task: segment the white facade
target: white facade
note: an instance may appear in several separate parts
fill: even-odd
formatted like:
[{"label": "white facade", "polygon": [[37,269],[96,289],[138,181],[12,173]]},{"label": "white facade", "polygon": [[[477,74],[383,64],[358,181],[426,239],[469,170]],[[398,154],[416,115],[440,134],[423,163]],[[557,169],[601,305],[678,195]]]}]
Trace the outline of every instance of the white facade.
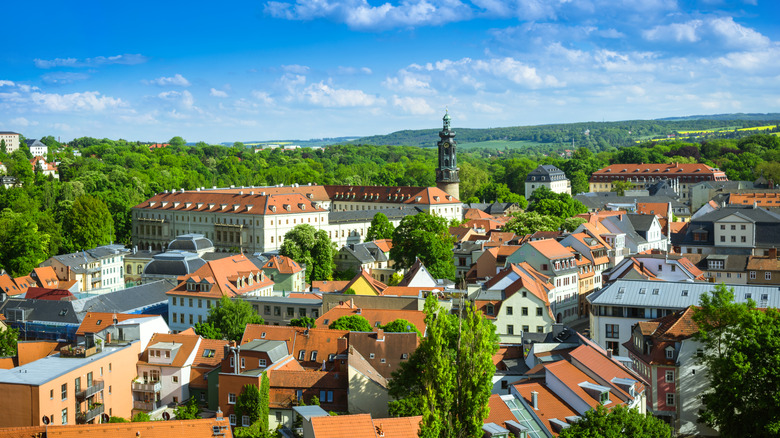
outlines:
[{"label": "white facade", "polygon": [[37,156],[45,156],[48,152],[48,147],[44,145],[41,145],[38,144],[30,146],[30,152],[34,157]]},{"label": "white facade", "polygon": [[[147,363],[141,363],[137,364],[138,377],[141,382],[149,384],[160,383],[159,390],[155,394],[155,402],[159,402],[163,405],[183,402],[189,398],[189,387],[191,368],[200,345],[201,339],[199,338],[192,351],[182,351],[183,344],[172,342],[158,342],[147,347],[148,356]],[[174,366],[173,363],[179,354],[189,354],[180,366]]]},{"label": "white facade", "polygon": [[6,153],[10,154],[19,149],[20,143],[19,138],[20,140],[20,134],[12,132],[0,132],[0,141],[4,141],[6,146]]},{"label": "white facade", "polygon": [[206,322],[210,309],[218,304],[219,299],[215,298],[200,298],[174,295],[168,297],[169,325],[174,332],[179,332],[194,326],[195,324]]}]

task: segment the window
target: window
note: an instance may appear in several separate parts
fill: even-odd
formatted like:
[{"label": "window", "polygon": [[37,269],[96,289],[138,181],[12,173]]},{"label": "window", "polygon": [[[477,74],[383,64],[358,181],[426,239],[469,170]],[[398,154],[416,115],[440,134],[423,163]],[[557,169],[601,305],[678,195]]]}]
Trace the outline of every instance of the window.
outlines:
[{"label": "window", "polygon": [[370,353],[369,356],[370,359],[374,359],[375,358],[375,354],[374,353]]},{"label": "window", "polygon": [[765,280],[771,280],[771,272],[765,272]]},{"label": "window", "polygon": [[280,306],[274,306],[274,316],[280,316],[281,314],[281,310]]},{"label": "window", "polygon": [[50,400],[53,400],[53,394],[54,394],[53,390],[54,389],[50,390]]},{"label": "window", "polygon": [[234,368],[235,366],[235,357],[231,356],[229,359],[229,363],[231,368]]},{"label": "window", "polygon": [[522,328],[523,332],[529,332],[529,330],[530,330],[528,325],[523,325]]},{"label": "window", "polygon": [[281,422],[282,420],[282,416],[280,411],[275,411],[276,420],[277,422]]},{"label": "window", "polygon": [[666,393],[666,402],[667,406],[674,406],[675,404],[675,394],[673,393]]},{"label": "window", "polygon": [[613,341],[607,341],[606,344],[606,349],[611,351],[614,353],[612,354],[617,354],[619,351],[619,342]]},{"label": "window", "polygon": [[512,306],[508,306],[506,309],[506,314],[509,315],[513,315],[513,308]]},{"label": "window", "polygon": [[724,242],[726,241],[725,236],[721,235],[723,236],[720,236],[720,242]]},{"label": "window", "polygon": [[247,427],[250,426],[250,417],[246,415],[243,415],[242,418],[242,425],[243,427]]},{"label": "window", "polygon": [[66,408],[62,410],[62,424],[65,425],[67,424],[68,417],[67,412],[67,408]]},{"label": "window", "polygon": [[236,402],[236,394],[234,393],[229,393],[228,396],[228,403],[231,404],[235,404]]},{"label": "window", "polygon": [[619,325],[615,324],[606,324],[605,328],[606,334],[605,336],[608,338],[619,338]]},{"label": "window", "polygon": [[310,360],[312,361],[316,361],[317,357],[317,352],[316,350],[311,352]]},{"label": "window", "polygon": [[674,382],[674,371],[672,370],[667,370],[665,373],[665,382],[672,383]]},{"label": "window", "polygon": [[172,376],[172,382],[174,383],[178,383],[178,376]]},{"label": "window", "polygon": [[528,307],[523,307],[522,306],[521,311],[522,316],[528,316]]},{"label": "window", "polygon": [[542,309],[543,308],[540,307],[536,308],[536,316],[542,316]]},{"label": "window", "polygon": [[236,415],[234,414],[230,414],[229,417],[229,423],[232,425],[236,425]]},{"label": "window", "polygon": [[302,398],[302,396],[303,390],[299,389],[297,390],[296,391],[296,398],[299,402]]},{"label": "window", "polygon": [[673,348],[670,348],[666,349],[665,355],[667,359],[673,359],[674,355],[674,350]]},{"label": "window", "polygon": [[259,367],[265,367],[266,365],[266,359],[259,359],[258,363]]},{"label": "window", "polygon": [[542,326],[537,326],[537,333],[544,333],[544,327]]},{"label": "window", "polygon": [[301,361],[305,360],[305,350],[300,350],[299,353],[298,360]]},{"label": "window", "polygon": [[486,311],[487,315],[493,315],[494,313],[494,305],[492,304],[488,304],[486,307]]},{"label": "window", "polygon": [[507,325],[507,334],[509,335],[513,335],[514,333],[514,329],[513,325]]},{"label": "window", "polygon": [[63,383],[61,386],[61,400],[66,400],[67,398],[67,383]]},{"label": "window", "polygon": [[112,394],[112,387],[113,386],[109,385],[109,389],[108,390],[109,394]]},{"label": "window", "polygon": [[741,236],[740,239],[742,243],[746,243],[746,236]]},{"label": "window", "polygon": [[600,402],[601,404],[605,404],[609,403],[610,399],[609,398],[609,391],[605,391],[600,394]]}]

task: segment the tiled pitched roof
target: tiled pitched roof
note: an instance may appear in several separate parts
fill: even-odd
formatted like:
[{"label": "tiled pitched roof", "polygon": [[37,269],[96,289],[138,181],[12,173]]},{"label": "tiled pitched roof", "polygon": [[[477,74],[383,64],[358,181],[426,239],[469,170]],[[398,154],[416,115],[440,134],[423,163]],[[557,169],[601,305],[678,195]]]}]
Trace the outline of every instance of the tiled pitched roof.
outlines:
[{"label": "tiled pitched roof", "polygon": [[311,418],[311,423],[315,438],[342,438],[346,435],[352,438],[377,438],[376,431],[370,414],[357,414],[355,415],[325,416]]},{"label": "tiled pitched roof", "polygon": [[392,248],[392,240],[390,239],[380,239],[372,241],[374,242],[381,251],[388,253]]},{"label": "tiled pitched roof", "polygon": [[492,394],[489,399],[488,405],[489,407],[489,415],[482,423],[494,423],[505,428],[505,422],[508,420],[516,421],[516,418],[503,400],[499,394]]},{"label": "tiled pitched roof", "polygon": [[419,337],[414,333],[384,333],[380,334],[376,332],[351,332],[347,335],[350,346],[355,348],[382,376],[388,379],[391,378],[391,374],[399,367],[401,362],[408,360],[417,348],[419,344]]},{"label": "tiled pitched roof", "polygon": [[[424,334],[426,329],[425,322],[425,315],[422,311],[412,310],[384,309],[356,308],[335,307],[320,316],[316,321],[317,327],[326,327],[340,317],[354,315],[359,315],[367,319],[374,330],[378,328],[377,324],[384,325],[397,319],[405,319],[413,324],[420,332]],[[324,323],[327,319],[328,323]]]},{"label": "tiled pitched roof", "polygon": [[[191,274],[180,278],[181,282],[176,287],[169,291],[167,295],[175,295],[210,298],[221,298],[222,296],[235,297],[273,285],[273,281],[259,270],[248,258],[241,254],[233,256],[210,261]],[[191,278],[198,283],[204,281],[212,285],[211,289],[207,292],[203,291],[187,291],[187,281]],[[257,278],[258,274],[262,280],[258,281],[253,281],[251,285],[245,280],[239,289],[236,278],[248,278],[251,274]]]},{"label": "tiled pitched roof", "polygon": [[340,201],[374,203],[419,204],[460,204],[460,201],[455,198],[450,196],[445,192],[435,187],[382,186],[360,186],[338,185],[325,185],[324,188],[327,193],[330,200],[335,201]]},{"label": "tiled pitched roof", "polygon": [[318,291],[322,293],[329,293],[340,292],[346,288],[350,281],[329,281],[312,281],[311,288],[314,291]]},{"label": "tiled pitched roof", "polygon": [[135,206],[134,209],[150,210],[202,212],[259,215],[269,215],[303,213],[326,213],[327,211],[315,205],[311,200],[300,194],[270,194],[262,195],[261,189],[243,189],[244,194],[215,191],[176,191],[158,194]]},{"label": "tiled pitched roof", "polygon": [[24,292],[24,291],[20,289],[14,281],[12,277],[7,274],[2,274],[0,277],[0,292],[6,293],[9,296],[13,296],[18,295]]},{"label": "tiled pitched roof", "polygon": [[545,239],[541,240],[525,243],[531,246],[548,259],[552,260],[572,257],[571,252],[556,240],[552,239]]},{"label": "tiled pitched roof", "polygon": [[419,431],[419,425],[422,420],[422,416],[417,416],[413,417],[399,417],[391,418],[373,419],[373,423],[377,437],[392,438],[417,438]]},{"label": "tiled pitched roof", "polygon": [[55,301],[72,300],[76,298],[70,291],[61,289],[53,289],[37,287],[29,287],[25,295],[25,298],[30,299],[51,300]]},{"label": "tiled pitched roof", "polygon": [[551,419],[558,419],[564,422],[566,417],[579,415],[575,410],[554,393],[544,384],[532,381],[532,382],[517,384],[514,387],[527,404],[533,409],[532,396],[532,392],[538,393],[537,402],[538,410],[533,411],[540,419],[549,432],[555,436],[559,436],[550,422]]},{"label": "tiled pitched roof", "polygon": [[299,264],[290,258],[285,256],[277,255],[270,258],[262,267],[262,269],[274,269],[283,274],[293,274],[299,272],[303,269]]},{"label": "tiled pitched roof", "polygon": [[5,428],[0,428],[0,438],[28,438],[34,436],[45,436],[49,438],[82,438],[86,436],[108,436],[122,438],[214,438],[214,427],[221,432],[220,438],[233,438],[232,430],[226,419],[214,418],[207,419],[159,421],[126,423],[110,423],[75,425],[58,425]]},{"label": "tiled pitched roof", "polygon": [[464,217],[466,219],[492,219],[492,215],[489,214],[479,209],[474,208],[470,208],[465,210]]},{"label": "tiled pitched roof", "polygon": [[640,322],[644,324],[639,324],[640,333],[644,336],[649,336],[652,340],[652,348],[649,354],[646,354],[642,351],[637,350],[633,342],[629,341],[623,344],[628,349],[631,354],[640,358],[644,361],[651,364],[671,365],[675,365],[675,360],[666,358],[665,351],[666,347],[675,345],[675,343],[691,337],[698,331],[698,327],[692,318],[694,311],[694,306],[690,306],[684,309],[665,316],[648,321]]},{"label": "tiled pitched roof", "polygon": [[351,280],[347,284],[344,290],[348,289],[354,284],[362,278],[366,281],[377,294],[377,295],[381,295],[382,291],[387,288],[387,285],[371,277],[368,271],[362,268],[359,273]]},{"label": "tiled pitched roof", "polygon": [[191,388],[208,388],[208,382],[205,378],[204,375],[220,366],[225,354],[225,346],[230,342],[226,340],[216,340],[203,338],[195,355],[193,363],[190,372],[190,380],[189,384]]},{"label": "tiled pitched roof", "polygon": [[[636,380],[635,388],[639,394],[644,390],[644,386],[638,377],[632,374],[626,367],[619,363],[616,359],[607,357],[603,352],[589,345],[582,345],[569,353],[570,358],[571,358],[603,379],[607,382],[611,382],[615,378]],[[630,396],[624,389],[617,385],[611,385],[626,396]]]},{"label": "tiled pitched roof", "polygon": [[636,212],[640,214],[647,215],[649,214],[656,215],[666,218],[668,211],[669,207],[669,203],[659,203],[641,202],[636,203]]},{"label": "tiled pitched roof", "polygon": [[361,374],[386,389],[388,385],[388,380],[379,373],[353,346],[350,345],[347,358],[349,367],[354,369]]},{"label": "tiled pitched roof", "polygon": [[780,270],[780,261],[778,261],[777,257],[771,256],[754,256],[749,257],[746,270],[751,270],[774,271]]},{"label": "tiled pitched roof", "polygon": [[161,343],[171,343],[181,344],[171,364],[167,365],[154,364],[161,366],[168,366],[178,368],[185,366],[189,357],[198,346],[198,344],[201,339],[199,335],[192,335],[170,334],[157,333],[152,336],[146,349],[141,354],[138,361],[139,364],[149,364],[149,349],[156,344]]},{"label": "tiled pitched roof", "polygon": [[33,269],[36,278],[37,278],[39,286],[45,288],[59,288],[59,280],[53,267],[49,266],[39,267]]},{"label": "tiled pitched roof", "polygon": [[40,340],[36,341],[20,341],[17,345],[17,356],[18,362],[15,366],[22,366],[50,355],[58,353],[60,347],[64,346],[64,344],[56,341],[47,341]]},{"label": "tiled pitched roof", "polygon": [[322,299],[322,295],[318,293],[302,293],[292,292],[286,295],[288,296],[286,297],[291,298],[309,299],[312,300],[320,300]]},{"label": "tiled pitched roof", "polygon": [[566,360],[562,360],[543,365],[547,373],[551,373],[580,398],[592,408],[600,404],[598,400],[586,392],[579,384],[585,382],[595,383],[590,377]]},{"label": "tiled pitched roof", "polygon": [[[261,339],[270,340],[277,340],[286,342],[289,354],[297,359],[301,351],[305,351],[305,360],[300,361],[301,365],[305,367],[319,369],[324,360],[328,360],[329,356],[346,352],[346,341],[340,349],[338,339],[346,336],[349,332],[345,330],[332,330],[325,328],[308,329],[301,327],[248,324],[245,330],[241,343],[242,345],[252,341]],[[311,361],[311,351],[318,351],[316,361]]]},{"label": "tiled pitched roof", "polygon": [[113,320],[115,319],[119,322],[131,319],[146,318],[155,318],[160,315],[129,314],[121,313],[95,312],[88,312],[84,317],[76,333],[78,335],[82,335],[86,333],[96,333],[110,326],[114,323]]},{"label": "tiled pitched roof", "polygon": [[662,163],[660,164],[647,163],[643,164],[614,164],[593,172],[590,181],[595,181],[595,176],[605,176],[618,175],[634,177],[653,175],[695,174],[703,175],[712,175],[725,178],[725,173],[709,166],[705,164],[697,163]]}]

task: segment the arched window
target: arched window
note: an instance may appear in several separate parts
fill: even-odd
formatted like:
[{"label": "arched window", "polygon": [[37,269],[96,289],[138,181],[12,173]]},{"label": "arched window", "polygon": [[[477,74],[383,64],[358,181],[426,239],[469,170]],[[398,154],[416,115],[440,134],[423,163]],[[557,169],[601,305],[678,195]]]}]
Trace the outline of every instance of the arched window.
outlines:
[{"label": "arched window", "polygon": [[126,270],[128,275],[131,274],[132,274],[132,266],[131,264],[127,264]]}]

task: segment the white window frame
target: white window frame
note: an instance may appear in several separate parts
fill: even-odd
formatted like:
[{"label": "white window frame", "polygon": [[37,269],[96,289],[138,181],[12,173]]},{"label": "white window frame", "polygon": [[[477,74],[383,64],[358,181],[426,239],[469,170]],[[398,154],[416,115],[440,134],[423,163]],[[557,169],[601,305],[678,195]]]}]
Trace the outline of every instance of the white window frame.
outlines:
[{"label": "white window frame", "polygon": [[251,425],[250,421],[250,417],[246,415],[243,415],[242,418],[242,427],[247,427]]},{"label": "white window frame", "polygon": [[674,383],[675,373],[675,371],[673,370],[666,370],[665,373],[665,382],[668,383]]},{"label": "white window frame", "polygon": [[228,403],[231,404],[236,404],[236,394],[234,393],[228,393]]},{"label": "white window frame", "polygon": [[230,425],[235,426],[236,424],[236,415],[234,414],[230,414],[229,417],[229,421]]},{"label": "white window frame", "polygon": [[668,392],[670,393],[666,393],[666,405],[669,406],[676,406],[676,394],[674,393]]}]

